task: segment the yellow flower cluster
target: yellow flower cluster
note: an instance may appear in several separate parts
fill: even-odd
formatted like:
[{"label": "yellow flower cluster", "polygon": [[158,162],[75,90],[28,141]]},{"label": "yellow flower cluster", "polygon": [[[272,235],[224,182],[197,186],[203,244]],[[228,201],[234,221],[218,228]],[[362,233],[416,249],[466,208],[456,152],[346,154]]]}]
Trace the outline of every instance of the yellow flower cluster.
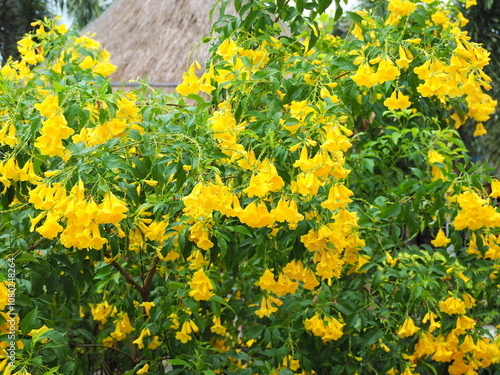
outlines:
[{"label": "yellow flower cluster", "polygon": [[331,317],[327,317],[321,318],[317,313],[311,318],[305,320],[304,325],[306,330],[310,331],[316,336],[320,337],[324,343],[334,340],[338,340],[343,334],[343,327],[346,325],[335,318]]},{"label": "yellow flower cluster", "polygon": [[[261,289],[274,294],[278,297],[296,293],[300,282],[302,283],[304,288],[312,291],[319,283],[314,273],[310,268],[304,267],[301,261],[292,260],[283,268],[283,272],[278,275],[278,280],[274,281],[274,274],[267,268],[257,284]],[[279,299],[269,294],[267,297],[263,297],[261,304],[261,308],[255,312],[259,317],[270,316],[271,313],[278,311],[278,309],[271,304],[273,303],[279,306],[283,303]]]},{"label": "yellow flower cluster", "polygon": [[96,304],[90,304],[91,312],[92,316],[94,320],[99,322],[101,326],[107,321],[108,317],[114,317],[118,312],[116,306],[111,305],[106,301]]},{"label": "yellow flower cluster", "polygon": [[[435,320],[439,317],[430,310],[424,317],[422,323],[429,323],[428,331],[420,333],[412,355],[404,355],[411,363],[416,364],[420,358],[429,357],[438,362],[452,362],[448,369],[450,374],[459,375],[474,373],[480,368],[488,367],[492,364],[500,362],[500,349],[497,344],[487,338],[478,336],[475,330],[476,322],[465,314],[467,308],[472,308],[475,302],[469,294],[463,292],[462,299],[451,296],[445,300],[439,302],[439,310],[448,315],[458,315],[455,322],[455,328],[445,335],[441,333],[433,336],[432,332],[441,327],[441,323]],[[407,318],[397,333],[401,338],[409,337],[420,331],[411,318]]]},{"label": "yellow flower cluster", "polygon": [[[360,64],[355,74],[351,76],[351,79],[359,86],[370,88],[388,81],[394,81],[400,74],[400,70],[392,60],[388,58],[380,58],[378,59],[370,60],[370,62],[364,62]],[[376,73],[372,65],[377,64],[377,68]]]},{"label": "yellow flower cluster", "polygon": [[205,73],[199,78],[196,74],[196,69],[201,69],[200,64],[196,61],[192,63],[192,64],[187,72],[183,73],[183,82],[177,86],[176,90],[182,95],[187,96],[191,94],[197,94],[201,91],[207,94],[210,94],[214,88],[210,83],[210,74]]},{"label": "yellow flower cluster", "polygon": [[46,97],[41,103],[37,103],[33,106],[47,119],[42,120],[42,126],[40,130],[40,136],[35,140],[35,145],[40,151],[42,155],[53,156],[59,156],[65,161],[69,160],[70,154],[69,152],[64,146],[62,141],[66,139],[74,133],[73,129],[69,127],[65,117],[64,118],[63,110],[59,105],[59,97],[55,94],[50,94],[48,92]]},{"label": "yellow flower cluster", "polygon": [[365,245],[365,242],[360,238],[356,232],[357,226],[357,217],[355,213],[350,212],[346,209],[342,208],[331,217],[334,221],[328,224],[322,226],[317,230],[312,229],[305,235],[301,236],[301,240],[309,251],[314,253],[313,260],[316,264],[316,274],[324,279],[338,278],[340,275],[345,263],[352,265],[356,265],[356,262],[365,263],[364,259],[358,255],[358,250]]},{"label": "yellow flower cluster", "polygon": [[218,110],[214,112],[208,120],[208,123],[213,131],[213,136],[222,152],[226,154],[234,161],[245,156],[244,147],[238,143],[238,134],[245,129],[246,123],[242,123],[238,124],[233,114],[230,102],[223,102],[218,105]]},{"label": "yellow flower cluster", "polygon": [[[107,240],[101,236],[99,224],[113,224],[117,226],[120,221],[126,217],[127,208],[125,203],[110,192],[106,193],[103,200],[99,205],[92,199],[86,199],[85,190],[81,179],[71,190],[68,194],[64,186],[59,183],[48,185],[41,183],[29,192],[29,202],[36,208],[43,211],[36,217],[31,219],[31,231],[45,217],[45,222],[35,230],[47,239],[54,239],[60,232],[60,241],[66,247],[101,249]],[[63,220],[67,221],[65,228],[60,224]]]},{"label": "yellow flower cluster", "polygon": [[434,361],[441,362],[452,362],[448,368],[449,373],[453,375],[462,375],[470,373],[475,373],[480,368],[485,368],[500,362],[500,350],[497,344],[484,337],[479,337],[473,338],[475,321],[463,315],[457,318],[456,327],[453,331],[446,335],[439,335],[435,336],[429,332],[425,332],[421,334],[414,348],[414,353],[407,357],[411,362],[416,363],[420,358],[431,357]]},{"label": "yellow flower cluster", "polygon": [[191,289],[189,295],[197,301],[201,301],[201,300],[205,301],[210,299],[214,294],[211,290],[213,290],[213,285],[208,277],[205,273],[203,269],[200,269],[194,273],[192,280],[188,283]]},{"label": "yellow flower cluster", "polygon": [[[110,53],[104,49],[102,49],[100,43],[88,35],[84,35],[75,39],[74,43],[78,46],[85,47],[87,51],[92,53],[92,56],[86,55],[78,66],[83,69],[90,70],[94,73],[106,77],[115,72],[116,68],[110,61]],[[66,52],[74,54],[71,49]]]},{"label": "yellow flower cluster", "polygon": [[475,192],[470,190],[456,196],[456,200],[459,204],[460,210],[453,221],[455,229],[460,230],[465,229],[476,230],[484,227],[489,228],[500,227],[500,214],[486,200],[482,198]]},{"label": "yellow flower cluster", "polygon": [[129,317],[127,313],[118,313],[118,318],[115,322],[115,330],[110,335],[111,338],[117,341],[121,341],[125,339],[129,333],[130,333],[135,330],[135,329],[131,324]]},{"label": "yellow flower cluster", "polygon": [[[149,328],[144,328],[137,339],[132,342],[137,345],[138,349],[142,349],[145,347],[144,342],[144,338],[149,336],[153,336]],[[146,348],[151,349],[156,349],[161,345],[161,341],[159,341],[159,336],[155,335],[154,334],[153,338]]]},{"label": "yellow flower cluster", "polygon": [[[16,128],[12,120],[6,119],[8,120],[1,120],[2,126],[0,130],[0,145],[7,145],[13,148],[17,145],[19,141],[16,134]],[[5,118],[9,114],[8,110],[5,110]]]},{"label": "yellow flower cluster", "polygon": [[27,161],[22,168],[20,168],[16,159],[12,157],[4,161],[0,161],[0,183],[3,183],[4,188],[2,193],[5,193],[8,187],[12,185],[12,182],[21,181],[26,181],[34,184],[40,181],[40,177],[35,174],[34,169],[33,161],[31,160]]},{"label": "yellow flower cluster", "polygon": [[184,322],[182,325],[181,330],[176,333],[175,338],[183,343],[187,343],[188,341],[192,340],[191,334],[195,333],[199,331],[198,327],[193,320],[189,319],[189,320]]},{"label": "yellow flower cluster", "polygon": [[[83,127],[80,132],[72,137],[72,140],[75,144],[83,141],[86,147],[92,147],[103,143],[113,138],[116,138],[124,135],[127,128],[132,128],[137,130],[142,133],[143,131],[142,127],[137,124],[140,120],[139,109],[136,104],[137,98],[135,94],[127,93],[117,99],[116,104],[117,108],[116,115],[113,119],[107,121],[92,128],[87,127]],[[97,112],[97,109],[93,103],[89,103],[86,108],[93,114]]]}]

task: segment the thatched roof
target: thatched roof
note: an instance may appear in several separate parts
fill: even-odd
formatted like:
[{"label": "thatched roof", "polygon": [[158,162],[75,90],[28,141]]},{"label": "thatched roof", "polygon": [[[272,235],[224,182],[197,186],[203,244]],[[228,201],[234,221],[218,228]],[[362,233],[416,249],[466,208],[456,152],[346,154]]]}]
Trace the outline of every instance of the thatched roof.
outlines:
[{"label": "thatched roof", "polygon": [[84,28],[81,33],[96,33],[95,37],[111,54],[111,62],[117,66],[117,70],[111,77],[112,82],[122,82],[139,78],[152,82],[167,82],[178,83],[182,81],[182,75],[195,58],[203,65],[208,57],[208,44],[200,44],[203,37],[208,36],[211,28],[209,14],[215,0],[115,0],[109,8],[96,20]]}]

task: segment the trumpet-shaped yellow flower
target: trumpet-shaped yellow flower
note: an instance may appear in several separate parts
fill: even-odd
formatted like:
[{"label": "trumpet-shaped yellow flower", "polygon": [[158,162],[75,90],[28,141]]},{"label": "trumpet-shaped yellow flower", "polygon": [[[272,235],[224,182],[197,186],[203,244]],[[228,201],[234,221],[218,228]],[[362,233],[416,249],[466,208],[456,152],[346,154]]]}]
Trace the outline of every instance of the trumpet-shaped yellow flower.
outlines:
[{"label": "trumpet-shaped yellow flower", "polygon": [[263,298],[261,302],[261,308],[254,312],[257,315],[261,318],[265,316],[269,316],[273,313],[279,311],[277,307],[272,304],[274,304],[278,306],[280,306],[284,303],[280,300],[272,296],[263,297]]},{"label": "trumpet-shaped yellow flower", "polygon": [[421,329],[417,327],[416,327],[414,323],[412,318],[408,317],[404,322],[402,326],[396,332],[399,337],[404,338],[412,336]]},{"label": "trumpet-shaped yellow flower", "polygon": [[130,320],[127,313],[123,313],[119,318],[120,319],[116,322],[115,331],[110,334],[111,337],[118,341],[124,340],[127,336],[128,333],[130,333],[135,330],[131,324]]},{"label": "trumpet-shaped yellow flower", "polygon": [[432,245],[436,247],[443,247],[448,245],[451,241],[449,238],[447,238],[443,230],[441,228],[438,233],[435,239],[431,241]]},{"label": "trumpet-shaped yellow flower", "polygon": [[212,322],[213,320],[213,324],[210,328],[211,332],[215,333],[222,336],[225,335],[225,334],[227,330],[224,326],[222,326],[220,317],[218,317],[214,316]]},{"label": "trumpet-shaped yellow flower", "polygon": [[378,84],[378,78],[373,69],[368,63],[362,63],[358,68],[355,74],[350,77],[358,86],[363,87],[370,88]]},{"label": "trumpet-shaped yellow flower", "polygon": [[322,320],[319,315],[315,314],[314,316],[310,318],[305,320],[304,325],[305,329],[312,332],[316,336],[320,337],[324,343],[335,340],[338,340],[343,334],[343,328],[345,324],[340,322],[336,319],[332,317],[326,317]]},{"label": "trumpet-shaped yellow flower", "polygon": [[440,323],[435,320],[438,316],[434,313],[431,311],[429,311],[424,317],[422,321],[424,323],[430,322],[429,328],[429,332],[433,333],[432,332],[437,328],[439,328],[441,327],[441,323]]},{"label": "trumpet-shaped yellow flower", "polygon": [[458,298],[454,297],[449,297],[444,301],[439,301],[439,307],[440,311],[450,315],[455,314],[465,314],[466,312],[466,307],[464,302]]},{"label": "trumpet-shaped yellow flower", "polygon": [[144,348],[144,344],[143,341],[144,337],[151,336],[151,332],[150,332],[149,328],[144,328],[141,332],[139,337],[135,340],[132,342],[137,345],[139,349],[143,349]]},{"label": "trumpet-shaped yellow flower", "polygon": [[146,315],[150,316],[150,312],[151,308],[155,306],[155,303],[153,302],[142,302],[139,306],[143,307],[146,314]]},{"label": "trumpet-shaped yellow flower", "polygon": [[329,189],[328,199],[320,204],[322,207],[331,210],[333,210],[347,206],[348,203],[352,201],[349,197],[353,195],[353,192],[346,187],[342,184],[335,184]]},{"label": "trumpet-shaped yellow flower", "polygon": [[137,369],[137,374],[139,375],[146,374],[148,372],[149,368],[149,364],[147,362],[145,365],[138,370]]},{"label": "trumpet-shaped yellow flower", "polygon": [[176,333],[175,338],[183,343],[187,343],[188,341],[192,340],[191,334],[194,333],[198,332],[199,330],[198,326],[192,320],[188,320],[182,324],[182,326],[181,330]]},{"label": "trumpet-shaped yellow flower", "polygon": [[155,335],[152,340],[148,346],[148,349],[153,349],[153,350],[158,348],[162,343],[163,342],[159,341],[159,337],[156,335]]},{"label": "trumpet-shaped yellow flower", "polygon": [[403,94],[398,90],[395,90],[391,95],[391,96],[384,101],[384,105],[390,110],[404,109],[408,108],[411,104],[410,100],[409,102],[409,97]]},{"label": "trumpet-shaped yellow flower", "polygon": [[239,213],[238,217],[242,223],[246,224],[251,227],[256,228],[271,226],[274,224],[275,220],[274,216],[269,212],[267,207],[265,203],[261,202],[257,204],[254,200],[244,209]]},{"label": "trumpet-shaped yellow flower", "polygon": [[200,269],[194,273],[192,280],[188,283],[191,289],[189,292],[189,295],[198,301],[203,300],[208,300],[215,294],[210,290],[213,290],[213,285],[208,277],[205,273],[203,269]]},{"label": "trumpet-shaped yellow flower", "polygon": [[47,215],[46,219],[43,225],[37,228],[36,231],[44,237],[48,239],[52,239],[56,237],[63,229],[63,228],[59,223],[60,216],[56,214],[51,211],[49,211]]}]

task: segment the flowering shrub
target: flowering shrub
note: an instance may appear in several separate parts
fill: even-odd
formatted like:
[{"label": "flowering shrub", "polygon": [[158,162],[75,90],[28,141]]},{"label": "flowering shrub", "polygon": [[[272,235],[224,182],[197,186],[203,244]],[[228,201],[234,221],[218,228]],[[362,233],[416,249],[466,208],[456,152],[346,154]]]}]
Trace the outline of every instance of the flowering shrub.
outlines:
[{"label": "flowering shrub", "polygon": [[457,9],[435,1],[390,0],[384,17],[365,11],[346,14],[354,23],[347,38],[337,38],[315,20],[332,1],[289,2],[234,1],[237,16],[222,15],[214,27],[211,56],[202,75],[198,61],[190,67],[176,95],[167,96],[145,87],[135,92],[112,91],[107,77],[115,70],[106,51],[90,36],[80,36],[49,19],[36,24],[36,31],[19,42],[21,61],[8,61],[0,71],[0,182],[2,186],[2,225],[0,249],[9,270],[0,286],[3,331],[1,371],[12,373],[86,374],[101,370],[107,373],[140,374],[465,374],[492,373],[500,361],[498,280],[500,213],[496,207],[500,184],[479,165],[472,164],[456,128],[476,125],[476,136],[486,131],[483,125],[497,104],[488,94],[490,78],[481,70],[488,62],[488,52],[470,40],[461,28],[467,21]]}]

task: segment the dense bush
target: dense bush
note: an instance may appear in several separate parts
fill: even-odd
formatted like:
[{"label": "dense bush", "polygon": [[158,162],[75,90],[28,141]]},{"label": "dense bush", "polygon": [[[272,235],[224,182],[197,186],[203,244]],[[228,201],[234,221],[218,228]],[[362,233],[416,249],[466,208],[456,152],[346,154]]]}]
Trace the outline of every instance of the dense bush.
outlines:
[{"label": "dense bush", "polygon": [[19,42],[21,61],[8,61],[0,71],[2,223],[0,250],[5,259],[0,290],[4,357],[0,367],[5,373],[31,374],[148,374],[461,374],[494,373],[500,361],[498,281],[500,213],[496,207],[500,186],[481,166],[472,164],[456,128],[471,125],[479,136],[497,103],[485,93],[490,81],[482,69],[488,62],[488,52],[470,40],[461,27],[467,22],[457,9],[434,1],[390,0],[385,19],[363,11],[347,14],[354,24],[346,39],[335,37],[316,19],[332,1],[264,1],[235,1],[236,16],[226,15],[224,2],[211,39],[212,53],[203,75],[195,62],[178,88],[179,95],[164,95],[145,86],[136,92],[113,92],[107,78],[115,69],[99,42],[46,20]]}]

